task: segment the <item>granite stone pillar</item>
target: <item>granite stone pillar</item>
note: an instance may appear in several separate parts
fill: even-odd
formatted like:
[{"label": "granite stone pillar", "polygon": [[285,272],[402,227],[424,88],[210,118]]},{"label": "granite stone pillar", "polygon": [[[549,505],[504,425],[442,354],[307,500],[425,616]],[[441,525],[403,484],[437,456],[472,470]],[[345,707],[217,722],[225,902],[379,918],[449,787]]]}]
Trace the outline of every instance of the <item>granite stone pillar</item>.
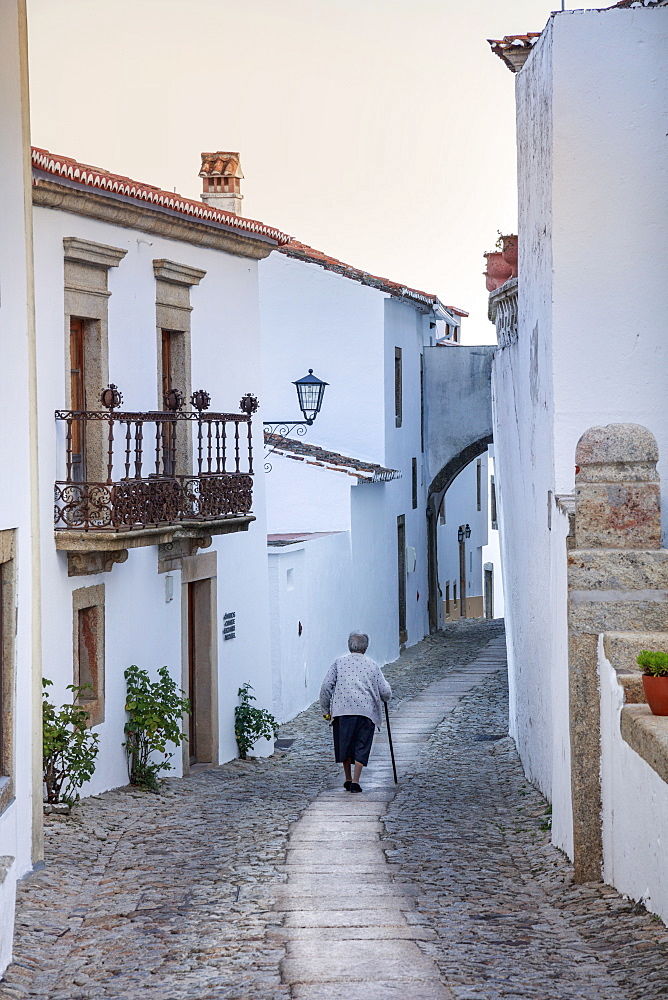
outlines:
[{"label": "granite stone pillar", "polygon": [[581,438],[576,448],[575,545],[568,552],[569,686],[571,766],[575,880],[584,883],[602,878],[600,703],[597,648],[599,635],[611,633],[645,633],[668,629],[668,604],[666,600],[666,552],[660,549],[660,496],[657,470],[658,450],[654,437],[648,430],[637,424],[614,424],[589,429]]}]

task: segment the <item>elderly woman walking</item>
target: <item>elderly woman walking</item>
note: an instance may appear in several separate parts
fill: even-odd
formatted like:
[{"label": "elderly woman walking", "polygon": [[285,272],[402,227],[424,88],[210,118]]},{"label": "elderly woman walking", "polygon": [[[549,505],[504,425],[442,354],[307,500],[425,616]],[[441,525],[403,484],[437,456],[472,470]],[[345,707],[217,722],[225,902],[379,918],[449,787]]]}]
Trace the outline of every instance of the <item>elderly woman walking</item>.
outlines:
[{"label": "elderly woman walking", "polygon": [[[362,792],[359,782],[363,766],[367,766],[376,726],[380,729],[381,717],[381,701],[388,702],[392,695],[391,688],[377,663],[365,655],[369,642],[368,636],[364,633],[352,632],[348,640],[349,655],[340,657],[331,665],[321,687],[320,700],[325,719],[333,718],[333,736],[336,762],[343,764],[345,776],[344,789],[350,792]],[[354,763],[354,774],[351,769]]]}]

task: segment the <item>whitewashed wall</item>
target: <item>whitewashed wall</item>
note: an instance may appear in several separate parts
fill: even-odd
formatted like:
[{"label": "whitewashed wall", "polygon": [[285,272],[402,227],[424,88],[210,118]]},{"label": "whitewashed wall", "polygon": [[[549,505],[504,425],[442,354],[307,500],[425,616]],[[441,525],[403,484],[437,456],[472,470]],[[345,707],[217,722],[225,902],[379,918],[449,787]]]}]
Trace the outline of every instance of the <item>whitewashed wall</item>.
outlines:
[{"label": "whitewashed wall", "polygon": [[3,356],[0,366],[0,465],[0,530],[16,529],[17,608],[15,642],[14,731],[14,795],[0,814],[0,855],[15,859],[0,886],[0,975],[11,959],[14,919],[15,883],[32,867],[33,745],[33,657],[32,630],[34,605],[33,596],[30,509],[32,500],[29,437],[30,362],[28,352],[30,333],[30,231],[26,223],[25,200],[31,194],[25,183],[28,164],[27,134],[28,108],[27,76],[22,73],[21,58],[27,59],[25,40],[20,34],[20,27],[25,28],[25,3],[8,0],[0,5],[0,170],[3,178],[0,187],[0,335]]},{"label": "whitewashed wall", "polygon": [[[259,392],[259,320],[256,261],[172,241],[39,207],[35,212],[38,354],[41,433],[41,489],[49,497],[55,480],[62,477],[63,449],[58,470],[54,410],[66,404],[63,271],[63,237],[75,236],[129,250],[119,266],[109,270],[109,377],[123,390],[125,408],[148,409],[156,406],[157,376],[155,288],[152,259],[164,258],[207,270],[200,285],[191,289],[192,386],[210,391],[213,410],[237,411],[240,396],[249,390]],[[68,578],[66,554],[55,551],[50,505],[43,505],[44,660],[44,674],[54,680],[53,697],[65,701],[67,684],[72,682],[72,590],[104,582],[106,601],[106,710],[96,774],[83,791],[87,795],[128,781],[122,749],[125,684],[122,671],[132,662],[146,668],[154,677],[159,666],[167,665],[180,686],[182,677],[180,572],[174,573],[174,601],[165,602],[164,577],[157,573],[157,547],[130,550],[127,563],[115,566],[111,573]],[[220,760],[238,755],[233,733],[233,716],[239,685],[250,679],[260,706],[271,706],[266,565],[266,536],[261,424],[254,419],[254,449],[260,471],[255,477],[253,510],[257,518],[246,533],[214,537],[211,551],[217,552]],[[237,639],[222,642],[223,613],[229,610],[237,611]],[[179,773],[180,755],[174,756],[175,773]]]},{"label": "whitewashed wall", "polygon": [[[495,474],[494,446],[492,444],[487,453],[487,511],[488,525],[487,540],[482,549],[482,556],[483,570],[486,563],[490,563],[493,569],[493,618],[503,618],[505,611],[501,563],[500,540],[497,520],[497,528],[492,528],[491,487],[491,481]],[[497,518],[498,516],[498,503],[497,505]]]},{"label": "whitewashed wall", "polygon": [[[271,532],[351,531],[353,626],[370,633],[370,655],[383,663],[395,659],[399,652],[397,581],[397,516],[405,515],[406,545],[417,550],[416,570],[406,575],[408,645],[422,639],[428,630],[425,495],[426,486],[420,436],[420,351],[438,332],[423,312],[382,292],[308,262],[296,261],[276,252],[260,263],[260,277],[264,378],[262,415],[266,420],[299,416],[293,381],[312,367],[315,374],[329,382],[321,412],[303,440],[354,458],[371,461],[401,471],[403,478],[383,484],[359,484],[344,474],[319,469],[291,459],[270,455],[272,470],[267,477],[268,524]],[[394,388],[394,347],[403,351],[403,426],[395,427]],[[412,509],[412,457],[418,460],[418,507]],[[348,596],[341,591],[341,604],[333,607],[333,621],[345,618]]]},{"label": "whitewashed wall", "polygon": [[621,738],[620,719],[623,702],[623,689],[618,681],[616,672],[604,654],[602,635],[599,639],[598,659],[601,715],[601,776],[603,849],[604,857],[603,876],[605,881],[633,899],[643,900],[647,909],[659,915],[668,923],[668,868],[665,861],[665,834],[668,829],[668,784]]},{"label": "whitewashed wall", "polygon": [[349,532],[337,532],[280,547],[270,546],[268,551],[271,621],[271,648],[274,694],[274,712],[281,723],[291,719],[317,699],[324,676],[332,661],[347,651],[347,637],[354,627],[352,592],[352,563]]},{"label": "whitewashed wall", "polygon": [[311,263],[303,262],[275,252],[259,263],[263,350],[263,376],[260,414],[264,420],[301,419],[294,382],[313,368],[314,374],[328,383],[321,412],[305,438],[325,448],[373,462],[382,462],[384,440],[382,416],[385,404],[382,366],[384,293]]},{"label": "whitewashed wall", "polygon": [[[428,601],[426,495],[429,484],[425,467],[425,454],[421,449],[420,354],[435,332],[430,325],[434,316],[422,312],[406,302],[388,298],[385,302],[385,436],[386,442],[385,465],[402,472],[402,479],[390,482],[385,487],[388,510],[387,545],[390,552],[396,547],[396,518],[403,513],[405,517],[407,547],[414,547],[417,559],[415,571],[407,574],[407,646],[419,641],[429,632]],[[401,427],[396,428],[394,390],[394,365],[395,347],[402,348],[402,392],[403,402]],[[417,508],[412,507],[412,458],[417,458],[418,478]],[[399,651],[398,641],[394,642],[395,653],[388,659],[394,659]]]},{"label": "whitewashed wall", "polygon": [[[271,464],[271,471],[265,474],[266,492],[267,526],[269,533],[313,532],[328,531],[348,531],[350,527],[350,492],[352,479],[343,473],[328,470],[324,468],[316,469],[305,462],[274,453],[268,455],[267,461]],[[317,422],[308,435],[317,441]],[[263,467],[258,458],[258,468]]]},{"label": "whitewashed wall", "polygon": [[[668,390],[668,347],[665,334],[668,294],[663,257],[668,203],[665,163],[665,111],[668,100],[668,76],[665,71],[668,42],[668,8],[636,8],[560,14],[553,18],[553,146],[552,169],[553,348],[555,425],[555,483],[558,493],[572,489],[574,448],[582,433],[591,426],[614,421],[642,423],[658,438],[660,458],[658,469],[663,485],[664,545],[668,544],[668,422],[665,417],[665,401]],[[518,91],[526,89],[519,76]]]},{"label": "whitewashed wall", "polygon": [[663,412],[668,386],[665,334],[662,324],[668,302],[661,250],[668,195],[661,151],[666,131],[660,121],[668,84],[662,70],[668,31],[668,9],[635,9],[555,13],[516,79],[518,147],[519,258],[519,335],[517,343],[496,353],[493,376],[497,478],[509,661],[511,726],[526,772],[553,802],[553,842],[572,855],[568,702],[565,536],[569,527],[553,498],[573,492],[575,444],[583,432],[592,425],[624,420],[645,425],[658,437],[664,494],[668,459],[668,427]]}]

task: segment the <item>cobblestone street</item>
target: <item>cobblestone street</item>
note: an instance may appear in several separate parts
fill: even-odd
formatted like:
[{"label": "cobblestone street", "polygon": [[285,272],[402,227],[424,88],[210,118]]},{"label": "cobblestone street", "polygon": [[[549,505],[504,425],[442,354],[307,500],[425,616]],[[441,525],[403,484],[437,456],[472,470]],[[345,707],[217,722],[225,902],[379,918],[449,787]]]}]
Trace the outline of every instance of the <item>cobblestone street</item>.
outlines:
[{"label": "cobblestone street", "polygon": [[124,788],[83,801],[69,818],[46,818],[46,867],[19,886],[15,959],[0,984],[0,998],[47,997],[51,1000],[96,1000],[100,998],[192,1000],[492,1000],[657,1000],[668,995],[668,929],[659,921],[603,884],[573,885],[571,865],[551,844],[546,800],[525,780],[508,730],[500,622],[463,621],[422,642],[384,670],[396,694],[391,708],[400,785],[393,785],[385,734],[377,738],[361,796],[346,795],[330,748],[331,735],[316,705],[281,729],[281,738],[295,740],[290,749],[267,759],[234,762],[166,783],[164,795],[155,796]]}]

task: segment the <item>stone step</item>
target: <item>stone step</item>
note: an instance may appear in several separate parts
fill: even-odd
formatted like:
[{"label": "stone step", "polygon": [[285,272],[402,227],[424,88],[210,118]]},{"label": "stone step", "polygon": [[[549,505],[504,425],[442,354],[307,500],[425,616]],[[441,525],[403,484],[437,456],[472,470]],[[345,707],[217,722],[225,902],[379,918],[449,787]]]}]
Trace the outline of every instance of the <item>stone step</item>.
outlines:
[{"label": "stone step", "polygon": [[636,672],[642,674],[642,669],[636,662],[637,655],[644,649],[668,652],[668,631],[640,632],[625,632],[613,631],[604,633],[604,650],[607,658],[616,670],[628,673]]}]

